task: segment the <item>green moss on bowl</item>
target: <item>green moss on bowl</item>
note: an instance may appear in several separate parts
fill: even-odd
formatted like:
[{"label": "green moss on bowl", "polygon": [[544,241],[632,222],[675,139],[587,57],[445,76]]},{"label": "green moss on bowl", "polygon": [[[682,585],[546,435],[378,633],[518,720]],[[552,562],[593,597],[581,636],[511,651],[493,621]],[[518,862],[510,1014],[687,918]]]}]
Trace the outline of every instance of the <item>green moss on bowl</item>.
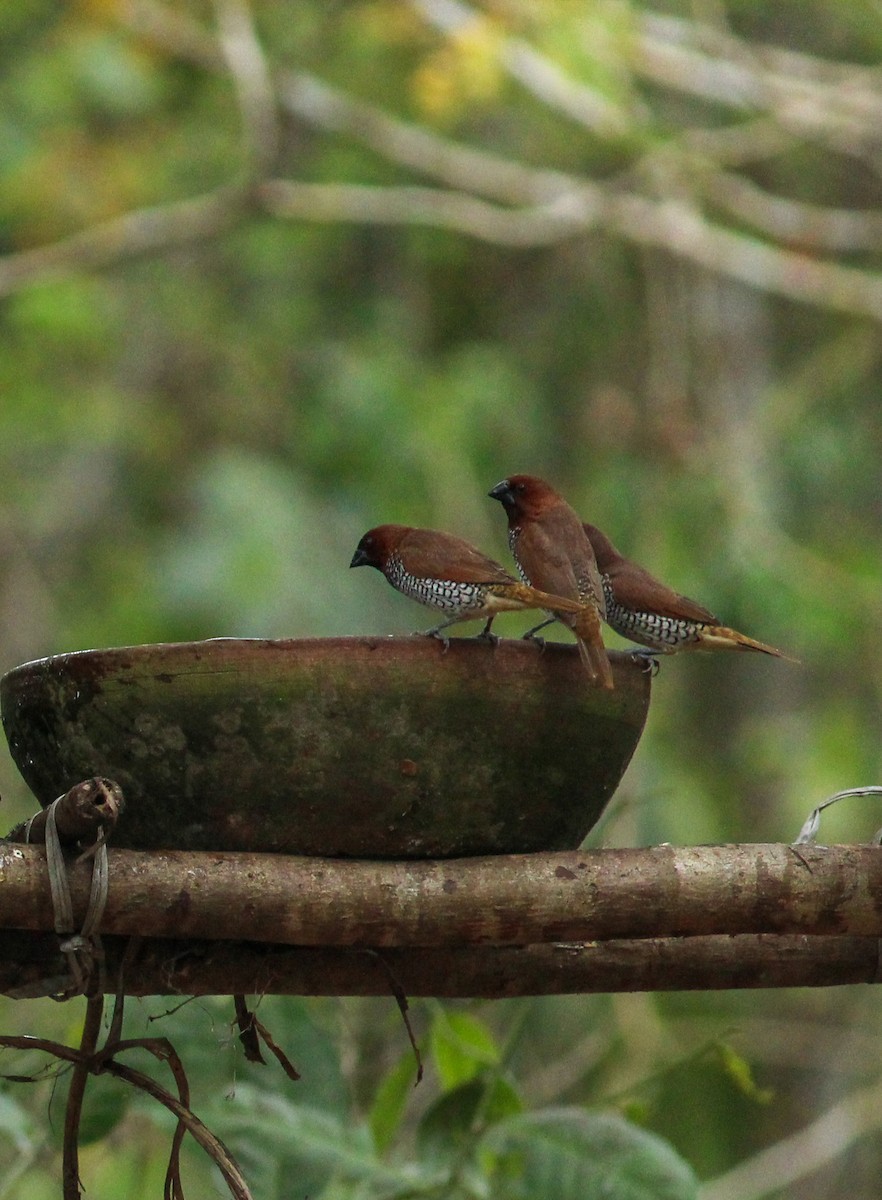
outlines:
[{"label": "green moss on bowl", "polygon": [[43,806],[81,779],[102,774],[120,782],[128,804],[113,839],[116,846],[259,851],[380,858],[468,855],[576,848],[600,815],[633,755],[647,715],[650,677],[624,654],[612,654],[616,688],[611,693],[589,685],[574,646],[549,645],[544,652],[520,640],[491,646],[471,639],[453,639],[446,654],[437,641],[418,638],[340,638],[280,641],[227,639],[78,652],[17,666],[0,681],[0,707],[12,758]]}]

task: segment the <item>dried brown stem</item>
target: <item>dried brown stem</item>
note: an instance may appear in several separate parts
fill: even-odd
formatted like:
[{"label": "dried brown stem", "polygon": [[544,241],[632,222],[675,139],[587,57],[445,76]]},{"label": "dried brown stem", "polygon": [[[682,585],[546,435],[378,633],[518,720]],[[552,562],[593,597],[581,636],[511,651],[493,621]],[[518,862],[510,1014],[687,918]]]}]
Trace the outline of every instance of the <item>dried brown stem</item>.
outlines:
[{"label": "dried brown stem", "polygon": [[86,1086],[91,1069],[99,1035],[105,999],[101,995],[88,998],[84,1025],[78,1056],[74,1063],[65,1111],[62,1175],[64,1200],[79,1200],[81,1193],[79,1174],[79,1127]]},{"label": "dried brown stem", "polygon": [[185,1126],[187,1131],[210,1156],[220,1171],[233,1197],[237,1200],[252,1200],[251,1193],[237,1163],[223,1142],[215,1135],[183,1104],[146,1074],[112,1060],[105,1064],[103,1069],[146,1092],[174,1114]]},{"label": "dried brown stem", "polygon": [[[25,1035],[0,1035],[0,1048],[39,1050],[62,1062],[74,1064],[74,1069],[96,1074],[105,1072],[122,1079],[150,1095],[178,1118],[178,1128],[184,1127],[216,1164],[235,1200],[252,1200],[251,1194],[235,1160],[226,1147],[199,1119],[189,1108],[187,1080],[180,1059],[167,1039],[131,1039],[107,1046],[99,1052],[73,1048],[52,1040]],[[160,1060],[168,1062],[179,1089],[178,1099],[144,1073],[117,1062],[112,1056],[131,1048],[145,1049]],[[77,1190],[69,1194],[76,1200],[80,1195],[78,1183]],[[90,1024],[89,1035],[94,1031]],[[175,1146],[179,1142],[176,1133]]]}]

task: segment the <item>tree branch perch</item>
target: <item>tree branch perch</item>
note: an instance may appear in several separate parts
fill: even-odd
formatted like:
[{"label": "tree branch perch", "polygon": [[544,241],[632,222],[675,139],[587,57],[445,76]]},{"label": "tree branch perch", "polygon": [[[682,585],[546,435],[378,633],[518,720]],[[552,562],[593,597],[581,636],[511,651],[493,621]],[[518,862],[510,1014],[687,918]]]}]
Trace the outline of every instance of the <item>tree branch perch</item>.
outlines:
[{"label": "tree branch perch", "polygon": [[[747,934],[515,946],[461,946],[422,948],[297,947],[226,941],[154,939],[143,942],[135,955],[124,961],[129,938],[104,937],[106,987],[109,993],[120,985],[128,996],[249,994],[353,996],[393,995],[390,980],[406,996],[509,998],[519,996],[677,990],[709,990],[833,986],[880,981],[879,939],[870,937]],[[60,991],[66,979],[66,965],[55,935],[0,931],[0,994],[15,998],[33,998]]]},{"label": "tree branch perch", "polygon": [[[755,986],[876,980],[882,921],[882,852],[877,846],[795,847],[775,844],[585,851],[475,859],[395,862],[300,858],[267,854],[111,851],[109,895],[101,934],[162,939],[151,960],[137,955],[125,990],[276,991],[384,994],[389,980],[364,951],[376,948],[412,994],[490,994],[676,987]],[[44,852],[41,847],[0,845],[0,929],[49,931],[53,920]],[[72,863],[69,872],[75,913],[81,918],[88,898],[89,867]],[[7,979],[6,987],[19,995],[52,973],[38,954],[38,967]],[[19,944],[4,956],[18,968],[29,959]],[[298,948],[286,956],[265,944]]]}]

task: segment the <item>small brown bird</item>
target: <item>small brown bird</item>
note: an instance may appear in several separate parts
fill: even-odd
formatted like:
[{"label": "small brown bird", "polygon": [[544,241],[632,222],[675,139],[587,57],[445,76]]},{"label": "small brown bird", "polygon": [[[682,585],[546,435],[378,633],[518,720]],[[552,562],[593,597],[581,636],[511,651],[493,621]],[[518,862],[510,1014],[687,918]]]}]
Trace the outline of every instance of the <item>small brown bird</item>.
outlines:
[{"label": "small brown bird", "polygon": [[612,672],[601,634],[601,617],[605,615],[605,603],[602,583],[593,552],[575,512],[549,484],[536,477],[519,474],[502,480],[488,494],[501,502],[508,516],[510,547],[522,578],[532,586],[582,602],[582,610],[577,614],[559,614],[560,618],[577,636],[581,656],[592,679],[610,689],[614,686]]},{"label": "small brown bird", "polygon": [[750,650],[785,658],[781,651],[722,625],[714,614],[696,602],[670,589],[637,564],[625,558],[596,526],[584,522],[583,528],[592,547],[602,578],[606,607],[606,621],[616,632],[650,648],[642,654],[667,654],[689,649],[704,650]]},{"label": "small brown bird", "polygon": [[448,619],[426,633],[447,643],[440,631],[457,622],[475,619],[487,619],[479,637],[492,639],[491,626],[498,612],[528,609],[543,609],[577,618],[583,606],[578,602],[538,590],[517,581],[498,563],[486,556],[465,540],[443,532],[387,523],[370,530],[362,536],[349,567],[369,565],[381,571],[392,586],[405,595],[449,615]]}]

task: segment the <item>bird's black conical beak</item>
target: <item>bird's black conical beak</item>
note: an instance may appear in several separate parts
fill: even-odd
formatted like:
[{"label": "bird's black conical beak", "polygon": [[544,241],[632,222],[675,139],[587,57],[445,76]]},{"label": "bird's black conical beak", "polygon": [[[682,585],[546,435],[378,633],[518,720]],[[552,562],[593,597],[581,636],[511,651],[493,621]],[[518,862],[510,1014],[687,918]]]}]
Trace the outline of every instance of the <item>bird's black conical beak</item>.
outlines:
[{"label": "bird's black conical beak", "polygon": [[356,550],[349,565],[352,568],[370,564],[370,558],[366,550],[360,546]]},{"label": "bird's black conical beak", "polygon": [[504,504],[512,498],[511,488],[508,480],[506,478],[493,487],[488,494],[491,498],[496,499]]}]

